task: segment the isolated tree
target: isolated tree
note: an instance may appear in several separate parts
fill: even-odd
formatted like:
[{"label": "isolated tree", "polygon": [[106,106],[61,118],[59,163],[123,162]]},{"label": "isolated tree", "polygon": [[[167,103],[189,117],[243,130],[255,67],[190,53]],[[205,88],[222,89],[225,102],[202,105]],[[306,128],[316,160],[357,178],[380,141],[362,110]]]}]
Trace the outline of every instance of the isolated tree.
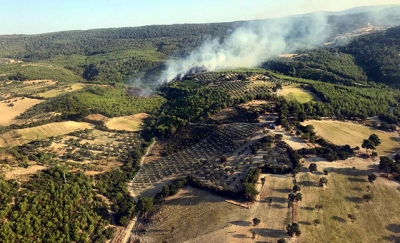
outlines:
[{"label": "isolated tree", "polygon": [[302,194],[300,193],[289,193],[288,198],[290,203],[291,202],[297,202],[302,201]]},{"label": "isolated tree", "polygon": [[295,236],[299,236],[301,235],[301,231],[299,225],[297,223],[293,223],[290,225],[289,223],[286,228],[287,232],[288,235],[292,237]]},{"label": "isolated tree", "polygon": [[323,171],[324,175],[328,175],[329,174],[329,170],[325,169]]},{"label": "isolated tree", "polygon": [[317,165],[315,163],[311,163],[309,167],[310,172],[314,172],[317,171]]},{"label": "isolated tree", "polygon": [[366,154],[368,150],[369,149],[375,149],[375,145],[374,142],[368,139],[364,139],[362,144],[362,148],[365,148],[366,150]]},{"label": "isolated tree", "polygon": [[300,186],[296,185],[294,185],[293,188],[293,193],[296,193],[301,190]]},{"label": "isolated tree", "polygon": [[379,146],[381,143],[381,141],[379,137],[375,134],[371,134],[369,138],[367,139],[370,140],[374,143],[375,146]]},{"label": "isolated tree", "polygon": [[390,172],[392,172],[394,167],[395,167],[395,164],[393,160],[386,156],[381,156],[380,159],[379,165],[379,169],[384,170],[386,173],[386,177],[388,177]]},{"label": "isolated tree", "polygon": [[315,219],[313,222],[315,226],[316,226],[321,223],[319,219]]},{"label": "isolated tree", "polygon": [[265,177],[263,177],[260,179],[262,184],[263,186],[265,183],[265,179],[266,181]]},{"label": "isolated tree", "polygon": [[322,186],[327,185],[328,181],[327,178],[323,177],[321,177],[319,181],[319,184],[322,188]]},{"label": "isolated tree", "polygon": [[254,185],[255,184],[249,183],[245,183],[243,184],[244,188],[244,192],[246,199],[251,201],[255,201],[256,197],[259,193],[256,189]]},{"label": "isolated tree", "polygon": [[220,158],[221,163],[223,163],[227,161],[227,156],[226,155],[222,155]]},{"label": "isolated tree", "polygon": [[155,209],[154,202],[154,198],[152,197],[141,197],[139,201],[137,207],[138,205],[138,208],[141,212],[142,213],[146,216],[148,212],[156,210]]},{"label": "isolated tree", "polygon": [[364,194],[362,198],[367,202],[370,202],[368,201],[372,200],[373,196],[372,194]]},{"label": "isolated tree", "polygon": [[372,183],[377,179],[377,176],[373,173],[372,173],[368,175],[368,181]]},{"label": "isolated tree", "polygon": [[275,137],[276,140],[281,141],[283,139],[283,135],[281,134],[276,134]]},{"label": "isolated tree", "polygon": [[277,243],[287,243],[287,241],[283,238],[282,238],[278,240]]},{"label": "isolated tree", "polygon": [[322,208],[323,210],[323,205],[319,204],[315,205],[315,207],[319,212]]},{"label": "isolated tree", "polygon": [[256,226],[262,221],[258,218],[253,218],[253,222],[254,226]]},{"label": "isolated tree", "polygon": [[348,214],[348,218],[354,223],[355,220],[356,222],[356,216],[353,214]]}]

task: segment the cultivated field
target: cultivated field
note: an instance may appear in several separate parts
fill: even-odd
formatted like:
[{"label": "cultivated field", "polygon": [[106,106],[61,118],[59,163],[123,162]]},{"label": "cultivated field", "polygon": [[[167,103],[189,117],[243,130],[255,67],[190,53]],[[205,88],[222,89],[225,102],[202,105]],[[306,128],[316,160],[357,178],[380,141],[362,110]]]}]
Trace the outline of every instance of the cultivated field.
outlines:
[{"label": "cultivated field", "polygon": [[396,152],[400,148],[399,141],[399,137],[397,132],[385,132],[378,130],[362,125],[350,122],[344,122],[328,120],[321,121],[312,120],[302,123],[308,125],[313,125],[318,136],[320,136],[329,141],[335,144],[339,145],[343,145],[348,144],[353,147],[358,146],[361,148],[362,141],[367,138],[374,133],[378,135],[382,143],[377,148],[377,152],[382,155],[385,155]]},{"label": "cultivated field", "polygon": [[121,130],[132,131],[138,131],[142,129],[143,122],[149,115],[145,113],[141,113],[130,116],[116,117],[108,120],[105,124],[109,129]]},{"label": "cultivated field", "polygon": [[286,86],[282,89],[277,92],[278,95],[283,96],[289,101],[295,101],[295,100],[301,103],[306,103],[312,101],[317,101],[318,97],[311,92],[302,88],[299,87],[301,86],[297,84],[293,84],[293,85]]},{"label": "cultivated field", "polygon": [[90,129],[94,126],[88,123],[82,122],[67,121],[63,122],[51,123],[44,125],[35,127],[20,129],[15,129],[0,135],[0,147],[15,146],[23,144],[30,141],[44,139],[51,137],[54,137],[67,134],[78,130],[82,130],[86,128]]},{"label": "cultivated field", "polygon": [[57,136],[67,134],[72,132],[75,131],[87,128],[92,128],[93,125],[89,124],[89,123],[69,121],[64,122],[51,123],[44,125],[30,128],[20,129],[16,130],[17,133],[21,135],[24,140],[29,141],[48,138],[49,137],[53,136]]},{"label": "cultivated field", "polygon": [[[31,107],[37,104],[42,102],[43,100],[34,99],[26,98],[23,99],[19,97],[18,98],[14,98],[9,100],[1,101],[0,104],[0,125],[3,126],[9,126],[7,125],[18,123],[18,121],[14,119]],[[12,102],[13,106],[9,106]]]}]

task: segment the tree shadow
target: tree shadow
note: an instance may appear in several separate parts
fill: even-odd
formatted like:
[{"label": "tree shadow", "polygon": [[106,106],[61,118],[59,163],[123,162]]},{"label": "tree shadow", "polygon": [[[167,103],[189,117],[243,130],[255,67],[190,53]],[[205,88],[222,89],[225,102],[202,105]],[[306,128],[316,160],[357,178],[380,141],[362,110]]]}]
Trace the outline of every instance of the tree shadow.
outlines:
[{"label": "tree shadow", "polygon": [[273,189],[273,191],[275,191],[283,193],[289,193],[293,190],[289,189]]},{"label": "tree shadow", "polygon": [[392,232],[395,233],[400,233],[400,224],[389,224],[386,228],[387,230]]},{"label": "tree shadow", "polygon": [[302,186],[314,187],[318,187],[317,183],[313,181],[305,180],[307,181],[301,181],[299,184]]},{"label": "tree shadow", "polygon": [[349,189],[351,189],[351,190],[359,192],[364,190],[363,189],[359,187],[354,187]]},{"label": "tree shadow", "polygon": [[313,174],[321,176],[325,174],[324,173],[323,171],[316,171],[314,172],[313,173]]},{"label": "tree shadow", "polygon": [[249,235],[241,234],[234,234],[233,237],[238,238],[252,238],[248,236]]},{"label": "tree shadow", "polygon": [[300,209],[310,211],[312,211],[316,208],[308,206],[306,207],[300,207]]},{"label": "tree shadow", "polygon": [[327,169],[331,172],[329,173],[334,173],[343,175],[352,176],[366,176],[372,172],[369,170],[365,170],[353,169],[353,167],[349,167],[347,168],[335,168]]},{"label": "tree shadow", "polygon": [[250,229],[250,232],[254,232],[258,235],[262,236],[263,237],[275,238],[279,238],[286,237],[287,236],[285,231],[284,230],[280,230],[264,228],[257,228],[255,229]]},{"label": "tree shadow", "polygon": [[302,225],[309,225],[307,226],[312,225],[312,223],[304,221],[299,221],[298,223]]},{"label": "tree shadow", "polygon": [[387,241],[396,243],[400,243],[400,238],[399,236],[391,235],[390,236],[386,236],[382,238]]},{"label": "tree shadow", "polygon": [[287,203],[287,198],[281,197],[270,197],[271,200],[272,198],[272,202],[273,204],[278,203],[282,204]]},{"label": "tree shadow", "polygon": [[353,177],[348,177],[347,179],[352,182],[366,182],[366,179],[365,178]]},{"label": "tree shadow", "polygon": [[229,223],[237,226],[248,226],[252,225],[252,222],[241,220],[237,221],[232,221]]},{"label": "tree shadow", "polygon": [[281,209],[286,208],[286,207],[278,204],[274,204],[270,206],[274,208]]},{"label": "tree shadow", "polygon": [[331,219],[342,223],[347,222],[346,220],[340,217],[336,216],[332,216]]},{"label": "tree shadow", "polygon": [[167,232],[171,232],[171,230],[156,229],[148,229],[147,232],[150,233],[160,233]]},{"label": "tree shadow", "polygon": [[345,200],[348,201],[355,203],[361,203],[363,202],[362,198],[358,197],[345,197]]}]

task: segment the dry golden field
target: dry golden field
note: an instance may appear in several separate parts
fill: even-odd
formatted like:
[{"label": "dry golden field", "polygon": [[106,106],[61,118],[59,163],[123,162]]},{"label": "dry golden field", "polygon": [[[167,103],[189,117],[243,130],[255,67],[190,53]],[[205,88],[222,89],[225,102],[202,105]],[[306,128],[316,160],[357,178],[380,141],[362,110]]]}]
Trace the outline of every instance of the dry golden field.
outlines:
[{"label": "dry golden field", "polygon": [[[0,125],[3,126],[8,126],[8,125],[17,123],[19,122],[15,120],[15,117],[19,116],[21,114],[31,107],[37,104],[42,102],[43,100],[34,99],[26,98],[23,99],[19,97],[18,98],[14,98],[9,100],[1,101],[0,104]],[[15,106],[9,106],[10,103],[5,103],[9,101],[11,101],[11,103]]]},{"label": "dry golden field", "polygon": [[329,141],[335,144],[339,145],[343,145],[348,144],[353,147],[357,146],[361,147],[363,140],[368,138],[371,134],[375,133],[381,140],[381,145],[378,146],[377,149],[378,154],[385,155],[393,153],[400,149],[399,136],[397,132],[386,132],[369,127],[363,125],[350,122],[344,122],[329,120],[324,120],[320,121],[314,120],[310,120],[303,123],[303,124],[308,125],[313,125],[318,136],[320,136]]}]

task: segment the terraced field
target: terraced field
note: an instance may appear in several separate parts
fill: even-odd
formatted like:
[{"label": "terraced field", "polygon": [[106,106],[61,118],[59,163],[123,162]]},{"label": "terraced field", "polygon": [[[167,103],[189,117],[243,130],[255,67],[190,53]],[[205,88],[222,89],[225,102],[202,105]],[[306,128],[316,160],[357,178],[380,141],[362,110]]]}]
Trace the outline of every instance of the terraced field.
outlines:
[{"label": "terraced field", "polygon": [[25,142],[36,140],[44,139],[49,137],[53,137],[70,133],[78,130],[82,130],[86,128],[91,128],[94,126],[90,124],[82,122],[67,121],[65,122],[50,123],[45,125],[34,127],[22,129],[17,129],[0,135],[0,147],[21,145]]},{"label": "terraced field", "polygon": [[[231,124],[225,125],[197,144],[164,158],[146,163],[142,165],[140,170],[133,180],[132,185],[132,190],[135,195],[148,196],[156,194],[165,183],[175,178],[192,174],[208,184],[225,188],[228,187],[234,187],[234,181],[239,181],[241,177],[234,173],[239,173],[244,177],[248,169],[256,164],[251,165],[252,161],[239,161],[237,163],[248,164],[244,166],[229,163],[225,164],[221,163],[220,156],[231,154],[260,132],[260,126],[249,124]],[[235,176],[235,180],[231,178]]]}]

